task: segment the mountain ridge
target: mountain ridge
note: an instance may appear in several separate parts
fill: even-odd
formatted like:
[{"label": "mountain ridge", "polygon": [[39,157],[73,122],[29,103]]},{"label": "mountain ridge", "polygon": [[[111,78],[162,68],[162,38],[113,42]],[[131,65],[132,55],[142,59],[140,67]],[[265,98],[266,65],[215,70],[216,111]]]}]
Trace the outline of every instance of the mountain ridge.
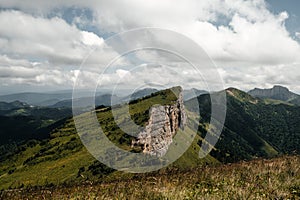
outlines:
[{"label": "mountain ridge", "polygon": [[268,99],[281,101],[284,102],[293,104],[298,105],[300,105],[300,95],[297,94],[292,92],[286,87],[280,86],[281,85],[276,85],[272,87],[274,88],[264,89],[262,89],[256,88],[252,90],[251,90],[247,93],[251,95],[254,97],[255,97],[268,100]]},{"label": "mountain ridge", "polygon": [[[299,154],[300,128],[298,121],[300,117],[300,108],[292,105],[278,104],[266,104],[263,100],[253,97],[247,93],[234,88],[228,88],[226,91],[228,111],[223,131],[217,144],[211,153],[201,161],[198,156],[199,151],[205,137],[210,120],[211,103],[210,96],[215,94],[204,94],[184,102],[187,114],[193,119],[189,121],[189,126],[198,125],[198,131],[187,151],[175,162],[168,167],[182,169],[206,165],[212,165],[220,163],[237,162],[243,160],[250,160],[257,157],[268,158],[286,154]],[[93,158],[86,150],[78,136],[72,118],[68,118],[61,123],[54,126],[49,133],[49,137],[42,141],[36,140],[11,149],[10,151],[0,155],[1,160],[0,167],[0,184],[2,188],[12,188],[30,185],[41,185],[50,184],[57,185],[69,182],[80,182],[84,180],[98,180],[106,177],[112,179],[116,176],[129,176],[112,170]],[[170,90],[163,90],[133,101],[129,102],[129,111],[131,118],[136,124],[146,126],[149,116],[148,109],[157,104],[163,105],[169,104],[175,100]],[[95,111],[101,127],[111,141],[124,150],[135,152],[131,150],[132,137],[124,133],[117,125],[113,118],[110,107],[101,107]],[[196,115],[193,110],[197,110],[195,106],[199,106],[200,116]],[[187,136],[191,138],[191,132]]]}]

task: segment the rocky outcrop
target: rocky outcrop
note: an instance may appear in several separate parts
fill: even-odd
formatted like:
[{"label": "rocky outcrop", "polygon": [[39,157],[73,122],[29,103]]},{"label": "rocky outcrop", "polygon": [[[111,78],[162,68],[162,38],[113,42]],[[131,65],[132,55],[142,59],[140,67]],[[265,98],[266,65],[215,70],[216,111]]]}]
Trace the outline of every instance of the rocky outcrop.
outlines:
[{"label": "rocky outcrop", "polygon": [[299,95],[297,95],[294,93],[290,92],[288,88],[280,86],[274,86],[273,88],[269,89],[262,89],[256,88],[248,92],[251,95],[255,97],[264,98],[268,98],[277,100],[286,101],[292,100],[296,98],[299,98]]},{"label": "rocky outcrop", "polygon": [[166,154],[169,146],[173,142],[173,137],[176,133],[179,128],[183,130],[186,123],[186,114],[184,109],[182,93],[180,93],[176,102],[172,105],[156,105],[152,107],[149,112],[150,118],[144,130],[139,133],[136,140],[132,141],[132,146],[141,146],[143,153],[154,155],[161,157]]}]

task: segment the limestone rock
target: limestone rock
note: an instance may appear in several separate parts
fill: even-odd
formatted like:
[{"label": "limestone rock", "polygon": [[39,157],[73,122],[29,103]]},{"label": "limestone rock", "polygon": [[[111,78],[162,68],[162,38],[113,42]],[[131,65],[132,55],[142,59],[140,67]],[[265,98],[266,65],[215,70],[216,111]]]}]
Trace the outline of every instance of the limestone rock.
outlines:
[{"label": "limestone rock", "polygon": [[173,137],[176,133],[179,128],[183,130],[186,123],[186,114],[184,109],[182,93],[179,94],[177,101],[172,105],[156,105],[151,108],[149,114],[150,114],[150,118],[147,125],[144,130],[139,133],[136,140],[132,141],[132,147],[137,145],[142,147],[143,153],[154,155],[161,157],[165,155],[167,151],[169,146],[173,142]]},{"label": "limestone rock", "polygon": [[274,86],[273,88],[269,89],[262,89],[256,88],[248,92],[251,95],[255,97],[262,98],[268,98],[277,100],[286,101],[292,100],[298,98],[300,98],[300,96],[290,91],[289,90],[288,88],[280,86]]}]

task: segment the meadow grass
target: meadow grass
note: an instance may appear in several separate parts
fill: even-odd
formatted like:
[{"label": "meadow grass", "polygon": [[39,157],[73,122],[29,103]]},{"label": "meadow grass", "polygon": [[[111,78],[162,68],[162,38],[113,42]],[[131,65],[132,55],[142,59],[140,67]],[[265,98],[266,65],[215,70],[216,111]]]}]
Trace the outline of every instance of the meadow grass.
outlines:
[{"label": "meadow grass", "polygon": [[0,199],[300,199],[300,172],[299,168],[300,160],[300,156],[282,156],[284,157],[269,159],[259,159],[247,162],[243,162],[214,166],[204,166],[199,168],[180,170],[175,168],[160,170],[159,172],[144,174],[137,174],[128,176],[127,178],[108,180],[100,182],[85,182],[81,184],[51,187],[29,188],[2,191],[0,194]]}]

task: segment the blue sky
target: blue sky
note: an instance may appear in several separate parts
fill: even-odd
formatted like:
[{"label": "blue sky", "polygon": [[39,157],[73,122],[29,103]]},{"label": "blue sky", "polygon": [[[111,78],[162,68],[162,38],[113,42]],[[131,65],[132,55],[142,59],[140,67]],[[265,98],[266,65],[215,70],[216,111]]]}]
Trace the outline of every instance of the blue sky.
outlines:
[{"label": "blue sky", "polygon": [[[179,0],[151,1],[129,0],[94,1],[90,0],[84,1],[75,0],[69,1],[42,1],[30,0],[26,1],[10,0],[2,0],[0,6],[0,94],[29,91],[50,91],[72,88],[80,69],[80,65],[93,49],[100,47],[108,37],[120,32],[142,27],[157,27],[175,31],[191,39],[203,48],[214,62],[224,82],[224,87],[235,87],[245,90],[249,90],[255,87],[269,88],[275,85],[283,85],[300,94],[300,11],[300,2],[296,0],[288,0],[284,1],[276,0],[221,0],[205,1],[191,0],[185,1]],[[107,70],[105,86],[110,87],[125,76],[128,82],[123,85],[129,88],[134,87],[132,83],[141,85],[150,80],[158,78],[149,74],[142,75],[138,72],[132,72],[126,71],[138,60],[142,67],[151,61],[160,60],[163,55],[143,52],[125,57],[120,63],[121,69]],[[100,77],[97,73],[112,55],[119,56],[118,49],[113,49],[108,52],[99,50],[103,58],[95,56],[90,58],[85,71],[81,71],[86,78],[86,86],[91,80]],[[165,65],[176,66],[176,70],[190,74],[184,65],[179,66],[174,59],[164,57]],[[181,75],[175,79],[180,84],[194,81],[194,85],[201,87],[196,78]]]},{"label": "blue sky", "polygon": [[[270,6],[270,10],[275,13],[279,13],[285,11],[287,11],[289,14],[289,18],[286,22],[286,26],[289,31],[290,31],[291,35],[293,35],[297,32],[300,32],[300,1],[298,0],[284,0],[286,1],[278,0],[267,0]],[[299,37],[298,39],[297,37],[298,41],[300,41]]]}]

